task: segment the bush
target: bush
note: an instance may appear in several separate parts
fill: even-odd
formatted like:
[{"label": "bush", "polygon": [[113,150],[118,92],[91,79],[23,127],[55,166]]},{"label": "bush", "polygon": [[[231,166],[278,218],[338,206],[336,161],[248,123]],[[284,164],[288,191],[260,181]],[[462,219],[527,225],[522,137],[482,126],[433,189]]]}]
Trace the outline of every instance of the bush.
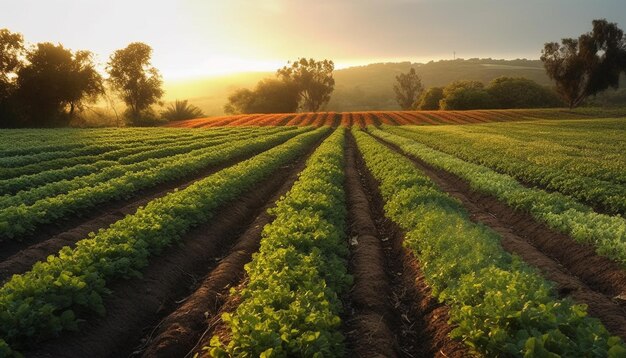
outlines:
[{"label": "bush", "polygon": [[424,110],[440,110],[439,104],[443,97],[443,87],[432,87],[425,91],[419,99],[417,109]]},{"label": "bush", "polygon": [[511,77],[500,77],[493,80],[488,86],[487,91],[496,103],[497,108],[509,109],[510,108],[537,108],[554,107],[562,105],[562,103],[555,92],[531,80],[520,77],[515,78]]},{"label": "bush", "polygon": [[199,118],[205,116],[201,109],[194,105],[189,104],[187,100],[181,100],[183,101],[176,100],[175,102],[170,104],[166,110],[161,112],[161,116],[165,119],[171,121]]},{"label": "bush", "polygon": [[443,98],[439,103],[441,109],[448,110],[484,109],[494,108],[495,104],[493,99],[485,89],[483,83],[476,81],[455,81],[443,89]]}]

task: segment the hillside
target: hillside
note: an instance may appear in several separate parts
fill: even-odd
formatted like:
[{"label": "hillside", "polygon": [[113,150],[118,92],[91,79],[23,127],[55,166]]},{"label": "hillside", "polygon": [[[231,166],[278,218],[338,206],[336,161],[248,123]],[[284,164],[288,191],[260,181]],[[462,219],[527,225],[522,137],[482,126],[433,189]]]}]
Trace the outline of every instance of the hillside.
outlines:
[{"label": "hillside", "polygon": [[[536,81],[543,85],[550,84],[539,60],[532,60],[456,59],[458,60],[444,60],[423,64],[406,62],[394,63],[380,63],[337,70],[335,72],[336,87],[331,100],[326,109],[330,111],[389,110],[399,110],[394,100],[392,87],[397,73],[406,72],[411,67],[415,67],[425,86],[443,86],[455,80],[466,79],[487,82],[499,76],[522,76]],[[257,80],[274,75],[270,72],[257,72],[207,78],[188,81],[181,81],[165,83],[166,95],[165,100],[186,99],[202,108],[207,115],[223,115],[222,107],[226,103],[228,95],[238,88],[255,86]]]}]

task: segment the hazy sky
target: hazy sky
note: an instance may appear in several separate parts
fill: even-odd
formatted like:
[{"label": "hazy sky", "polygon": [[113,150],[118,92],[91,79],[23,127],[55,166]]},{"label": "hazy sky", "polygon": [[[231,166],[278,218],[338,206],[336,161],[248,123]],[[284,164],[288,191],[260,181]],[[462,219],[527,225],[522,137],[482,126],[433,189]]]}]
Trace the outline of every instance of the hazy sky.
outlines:
[{"label": "hazy sky", "polygon": [[591,19],[606,18],[626,30],[626,0],[316,0],[183,0],[177,1],[149,0],[0,0],[0,26],[23,34],[27,43],[48,41],[59,42],[72,49],[86,49],[96,53],[99,62],[105,63],[112,52],[134,41],[143,41],[154,48],[153,64],[169,79],[242,71],[274,70],[290,60],[301,56],[333,59],[339,67],[385,61],[409,60],[415,62],[451,58],[456,50],[457,57],[538,58],[544,42],[575,36],[591,29]]}]

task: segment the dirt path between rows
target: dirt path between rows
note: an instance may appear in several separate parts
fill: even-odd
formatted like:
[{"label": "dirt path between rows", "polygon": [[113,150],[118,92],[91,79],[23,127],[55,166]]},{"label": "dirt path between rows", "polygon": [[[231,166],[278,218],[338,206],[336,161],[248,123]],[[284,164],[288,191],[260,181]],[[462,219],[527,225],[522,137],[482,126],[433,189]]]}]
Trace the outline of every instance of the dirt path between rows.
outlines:
[{"label": "dirt path between rows", "polygon": [[178,302],[188,296],[191,290],[198,286],[199,281],[227,254],[237,238],[246,230],[265,207],[267,203],[293,173],[298,170],[301,159],[278,170],[274,174],[234,201],[224,206],[210,222],[196,228],[184,235],[180,245],[170,247],[160,256],[151,257],[149,266],[142,270],[143,277],[126,280],[117,280],[108,285],[113,294],[105,298],[106,317],[88,317],[86,322],[80,326],[80,332],[63,332],[59,338],[40,344],[35,350],[24,352],[27,357],[124,357],[132,354],[143,337],[147,336],[160,320],[175,309]]},{"label": "dirt path between rows", "polygon": [[351,252],[350,268],[356,282],[350,293],[350,305],[354,313],[346,317],[346,332],[349,349],[359,357],[383,356],[416,357],[426,356],[447,357],[465,357],[469,355],[467,348],[460,342],[449,338],[449,332],[454,328],[448,324],[448,309],[433,298],[414,255],[402,245],[404,238],[402,230],[384,215],[384,202],[379,191],[377,182],[366,168],[357,148],[353,137],[350,133],[347,142],[346,180],[350,225],[350,234]]},{"label": "dirt path between rows", "polygon": [[139,191],[129,199],[110,202],[89,210],[86,214],[69,218],[54,225],[47,225],[36,234],[21,241],[12,241],[0,243],[0,282],[4,282],[14,274],[18,274],[30,270],[36,262],[45,260],[47,256],[56,254],[62,247],[67,246],[73,247],[77,241],[87,238],[88,234],[109,226],[127,215],[134,214],[138,208],[155,199],[162,197],[175,190],[182,190],[197,181],[228,167],[252,157],[257,154],[237,156],[221,164],[210,166],[190,176],[184,178],[161,184],[153,188]]},{"label": "dirt path between rows", "polygon": [[297,179],[299,174],[305,167],[307,158],[314,152],[315,146],[309,153],[295,163],[289,168],[287,177],[280,187],[264,205],[260,213],[237,240],[235,245],[230,251],[204,279],[197,289],[192,294],[185,298],[183,303],[173,312],[160,322],[144,340],[142,346],[136,353],[146,357],[182,357],[193,350],[200,338],[208,335],[209,322],[218,314],[229,296],[229,288],[236,286],[244,280],[245,274],[244,265],[250,261],[252,254],[259,249],[262,231],[265,225],[270,223],[274,218],[268,214],[267,209],[275,206],[275,202],[289,191]]},{"label": "dirt path between rows", "polygon": [[616,263],[596,254],[592,246],[580,244],[563,234],[555,232],[543,224],[538,222],[529,214],[517,211],[493,197],[472,190],[467,182],[453,174],[433,167],[416,157],[404,154],[396,145],[379,140],[382,143],[408,158],[438,185],[440,189],[461,201],[469,213],[472,221],[488,226],[502,236],[501,243],[504,249],[511,253],[519,255],[528,264],[539,269],[548,280],[553,281],[560,296],[571,296],[576,302],[586,304],[590,315],[599,318],[611,333],[626,339],[626,271],[621,269]]}]

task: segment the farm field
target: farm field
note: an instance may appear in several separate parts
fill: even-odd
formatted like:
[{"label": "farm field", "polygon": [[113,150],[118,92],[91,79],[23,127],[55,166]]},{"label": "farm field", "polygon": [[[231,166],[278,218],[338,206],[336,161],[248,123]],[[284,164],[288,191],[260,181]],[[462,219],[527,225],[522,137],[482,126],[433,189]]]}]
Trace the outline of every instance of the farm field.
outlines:
[{"label": "farm field", "polygon": [[1,130],[0,140],[0,357],[117,357],[339,356],[429,357],[504,356],[535,357],[558,356],[626,357],[626,117],[618,110],[516,110],[322,113],[248,115],[188,120],[157,128]]}]

